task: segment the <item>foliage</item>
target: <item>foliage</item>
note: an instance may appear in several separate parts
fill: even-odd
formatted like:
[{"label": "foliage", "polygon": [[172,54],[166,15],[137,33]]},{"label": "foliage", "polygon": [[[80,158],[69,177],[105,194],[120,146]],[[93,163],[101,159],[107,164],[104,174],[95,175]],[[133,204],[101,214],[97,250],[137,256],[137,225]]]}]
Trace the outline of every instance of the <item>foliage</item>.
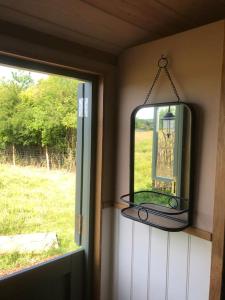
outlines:
[{"label": "foliage", "polygon": [[136,119],[135,122],[135,126],[136,130],[141,130],[145,131],[144,130],[148,131],[149,130],[153,130],[154,124],[153,120],[151,119]]},{"label": "foliage", "polygon": [[76,121],[77,101],[77,89],[78,81],[73,79],[53,75],[49,75],[46,79],[42,79],[34,83],[29,73],[20,71],[16,73],[12,73],[12,79],[8,80],[4,80],[0,82],[0,147],[3,149],[11,145],[35,145],[41,147],[47,146],[56,148],[59,152],[68,151],[75,151],[75,143],[77,123]]}]

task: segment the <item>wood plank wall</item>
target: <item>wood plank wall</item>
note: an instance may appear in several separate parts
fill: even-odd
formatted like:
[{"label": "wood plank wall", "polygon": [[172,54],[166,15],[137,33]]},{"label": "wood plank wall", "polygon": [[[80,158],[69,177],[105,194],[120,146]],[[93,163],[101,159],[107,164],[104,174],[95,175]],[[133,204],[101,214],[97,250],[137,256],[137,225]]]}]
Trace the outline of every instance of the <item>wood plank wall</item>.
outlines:
[{"label": "wood plank wall", "polygon": [[[112,300],[184,300],[207,300],[209,296],[210,266],[211,262],[211,242],[195,237],[183,232],[175,233],[168,233],[125,218],[120,215],[120,209],[104,209],[103,213],[109,216],[110,210],[114,215],[114,246],[113,277],[108,286],[103,286],[102,300],[109,300],[111,295],[108,291],[112,288]],[[104,220],[103,227],[107,228],[108,216]],[[105,273],[109,266],[106,269],[103,264],[102,272]]]}]

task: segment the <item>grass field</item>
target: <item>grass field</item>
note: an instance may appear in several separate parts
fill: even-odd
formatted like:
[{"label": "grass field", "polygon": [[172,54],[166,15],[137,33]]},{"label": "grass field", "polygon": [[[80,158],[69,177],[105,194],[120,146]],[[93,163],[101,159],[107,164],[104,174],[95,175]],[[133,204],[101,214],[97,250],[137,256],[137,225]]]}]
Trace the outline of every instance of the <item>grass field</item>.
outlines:
[{"label": "grass field", "polygon": [[0,235],[11,235],[23,233],[52,232],[56,232],[60,247],[56,250],[48,251],[38,254],[23,254],[15,253],[0,255],[0,275],[6,274],[24,267],[29,266],[53,256],[59,255],[77,249],[74,240],[74,218],[75,196],[75,174],[64,171],[54,170],[49,171],[43,168],[25,167],[15,167],[8,165],[0,165]]},{"label": "grass field", "polygon": [[[134,173],[135,171],[134,178],[134,190],[136,191],[157,190],[156,188],[152,186],[153,181],[152,176],[152,155],[153,135],[153,131],[135,131],[135,152]],[[136,204],[143,203],[149,203],[147,202],[155,203],[163,205],[168,205],[168,197],[166,197],[159,195],[147,193],[136,194],[134,200]]]},{"label": "grass field", "polygon": [[136,131],[135,134],[135,177],[134,175],[135,180],[134,182],[135,188],[134,186],[135,191],[142,190],[146,190],[151,189],[152,185],[152,140],[153,132],[151,131]]}]

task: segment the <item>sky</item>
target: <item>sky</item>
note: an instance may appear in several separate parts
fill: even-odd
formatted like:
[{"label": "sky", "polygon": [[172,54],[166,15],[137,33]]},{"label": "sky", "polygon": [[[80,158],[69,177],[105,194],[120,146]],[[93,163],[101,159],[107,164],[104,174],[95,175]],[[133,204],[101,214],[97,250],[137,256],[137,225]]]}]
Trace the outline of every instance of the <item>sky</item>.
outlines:
[{"label": "sky", "polygon": [[0,65],[0,79],[4,79],[3,78],[7,79],[11,79],[11,73],[13,72],[22,70],[28,73],[30,72],[32,79],[36,82],[41,79],[43,78],[47,78],[48,76],[48,74],[44,73],[29,71],[17,68],[10,67],[6,66]]},{"label": "sky", "polygon": [[141,119],[153,119],[154,115],[154,108],[152,107],[143,107],[145,108],[141,108],[140,111],[139,109],[136,115],[136,118]]}]

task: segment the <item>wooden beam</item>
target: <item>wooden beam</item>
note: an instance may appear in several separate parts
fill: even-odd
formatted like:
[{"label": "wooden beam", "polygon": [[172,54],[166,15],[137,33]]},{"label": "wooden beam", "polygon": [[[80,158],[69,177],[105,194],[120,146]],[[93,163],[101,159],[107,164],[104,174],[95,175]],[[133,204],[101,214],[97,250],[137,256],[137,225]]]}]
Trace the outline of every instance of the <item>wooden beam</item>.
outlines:
[{"label": "wooden beam", "polygon": [[218,300],[222,299],[223,275],[224,269],[225,251],[225,247],[224,243],[225,239],[225,47],[224,47],[222,71],[222,78],[221,99],[220,104],[219,127],[218,132],[217,155],[215,187],[214,212],[213,232],[212,251],[211,274],[210,283],[210,300]]},{"label": "wooden beam", "polygon": [[11,37],[38,45],[48,47],[46,48],[53,49],[62,51],[65,53],[72,54],[84,57],[89,59],[108,64],[115,65],[117,64],[117,58],[115,55],[96,49],[67,40],[60,38],[32,29],[19,25],[11,23],[6,21],[0,20],[0,34],[2,34]]}]

